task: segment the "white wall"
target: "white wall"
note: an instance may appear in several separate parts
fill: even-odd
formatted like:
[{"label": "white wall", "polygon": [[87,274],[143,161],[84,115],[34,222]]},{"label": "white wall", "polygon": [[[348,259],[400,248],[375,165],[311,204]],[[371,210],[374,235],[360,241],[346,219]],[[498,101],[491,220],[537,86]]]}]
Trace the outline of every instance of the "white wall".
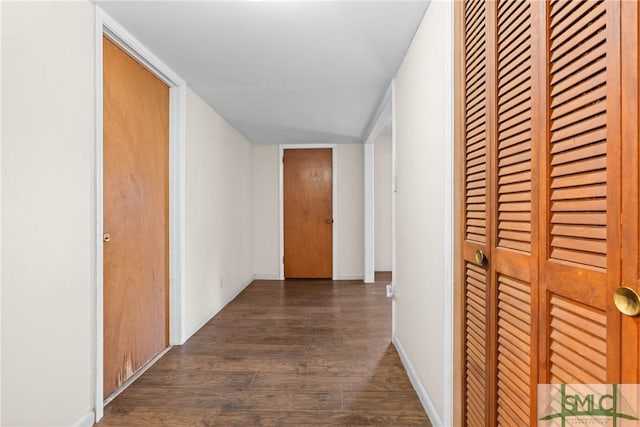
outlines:
[{"label": "white wall", "polygon": [[[2,2],[1,26],[2,46],[2,78],[1,233],[1,368],[2,426],[69,426],[85,418],[93,406],[93,326],[92,293],[95,285],[92,267],[94,207],[94,6],[88,2]],[[396,343],[413,370],[437,417],[447,420],[446,340],[442,326],[446,280],[446,244],[443,232],[446,194],[440,184],[446,181],[444,161],[446,146],[443,61],[448,59],[442,39],[446,31],[447,3],[433,2],[396,79],[396,125],[398,172],[397,233]],[[278,197],[264,203],[265,217],[252,215],[258,199],[252,186],[264,176],[266,194],[277,194],[277,181],[268,186],[274,169],[260,166],[250,173],[255,161],[270,156],[268,148],[252,146],[191,91],[187,97],[187,173],[185,331],[190,333],[239,291],[259,265],[267,275],[278,268],[278,256],[253,261],[252,239],[256,248],[278,248],[272,231],[279,226],[274,222],[270,233],[255,233],[278,210]],[[363,184],[362,145],[338,145],[337,277],[363,277]]]},{"label": "white wall", "polygon": [[380,135],[376,140],[374,146],[374,223],[375,271],[390,271],[392,266],[391,213],[391,164],[392,160],[391,155],[391,144],[392,140],[391,135]]},{"label": "white wall", "polygon": [[434,425],[450,425],[451,421],[451,299],[451,243],[450,224],[452,212],[450,204],[451,179],[451,72],[451,2],[430,2],[428,10],[396,77],[395,84],[395,144],[397,168],[396,219],[396,261],[395,342]]},{"label": "white wall", "polygon": [[[335,153],[337,157],[337,212],[334,216],[337,233],[337,241],[335,245],[337,257],[336,274],[337,279],[362,279],[364,258],[363,245],[364,234],[363,225],[363,144],[338,144]],[[276,279],[279,275],[280,262],[279,257],[279,169],[280,161],[278,157],[279,149],[278,145],[264,145],[254,144],[253,149],[253,198],[254,214],[253,223],[254,273],[260,278]]]},{"label": "white wall", "polygon": [[[93,253],[95,218],[94,160],[95,58],[94,33],[94,7],[90,2],[2,2],[1,29],[2,144],[0,194],[2,202],[1,279],[1,388],[1,426],[56,426],[91,425],[94,400],[95,339],[93,303],[95,284]],[[195,94],[187,91],[186,167],[186,260],[183,333],[191,333],[240,291],[252,277],[252,147],[248,142]]]},{"label": "white wall", "polygon": [[[2,106],[2,102],[0,101],[0,311],[2,306],[2,227],[2,190],[1,192],[2,184]],[[0,425],[2,422],[2,344],[2,317],[0,313]],[[0,2],[0,52],[2,51],[2,14],[3,2]],[[2,99],[2,54],[0,53],[0,100]]]},{"label": "white wall", "polygon": [[89,414],[93,405],[93,365],[92,255],[94,222],[93,204],[94,88],[94,8],[90,2],[2,2],[2,190],[2,367],[2,426],[70,426]]},{"label": "white wall", "polygon": [[278,189],[279,181],[279,147],[275,145],[269,145],[255,144],[252,149],[253,157],[253,204],[254,208],[253,229],[253,250],[254,264],[253,269],[257,278],[272,279],[279,279],[279,210],[278,203],[279,193]]},{"label": "white wall", "polygon": [[186,139],[186,232],[185,315],[182,335],[188,337],[208,320],[251,281],[253,273],[252,244],[253,207],[252,194],[252,145],[195,93],[188,88],[186,103],[187,110]]},{"label": "white wall", "polygon": [[335,225],[337,229],[336,256],[337,254],[336,279],[362,279],[364,272],[364,226],[363,222],[364,214],[364,183],[363,144],[337,144],[337,213],[335,217]]}]

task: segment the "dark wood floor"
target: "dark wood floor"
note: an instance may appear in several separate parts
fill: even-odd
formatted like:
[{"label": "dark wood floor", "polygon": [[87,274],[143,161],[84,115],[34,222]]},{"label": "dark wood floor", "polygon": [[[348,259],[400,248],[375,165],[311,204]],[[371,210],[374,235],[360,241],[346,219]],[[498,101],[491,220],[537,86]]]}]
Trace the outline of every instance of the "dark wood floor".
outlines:
[{"label": "dark wood floor", "polygon": [[365,286],[362,282],[300,281],[272,282],[256,281],[182,346],[173,348],[147,372],[105,408],[105,416],[97,426],[319,426],[323,425],[430,426],[428,419],[408,379],[390,339],[391,333],[391,304],[384,294],[389,275],[380,275],[376,284]]}]

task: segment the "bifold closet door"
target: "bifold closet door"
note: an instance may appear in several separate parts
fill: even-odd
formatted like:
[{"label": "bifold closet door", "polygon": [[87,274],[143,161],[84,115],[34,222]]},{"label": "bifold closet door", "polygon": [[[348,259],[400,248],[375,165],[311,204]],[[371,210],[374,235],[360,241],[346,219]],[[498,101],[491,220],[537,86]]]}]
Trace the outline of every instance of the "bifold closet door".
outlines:
[{"label": "bifold closet door", "polygon": [[[463,44],[462,67],[464,137],[459,146],[463,153],[462,212],[461,234],[462,270],[462,422],[469,426],[500,425],[534,425],[537,421],[537,384],[542,383],[613,383],[627,377],[638,383],[638,320],[622,317],[613,302],[614,291],[623,283],[623,264],[631,287],[638,288],[638,123],[637,93],[638,23],[637,4],[614,1],[537,1],[515,0],[485,1],[469,0],[464,2],[461,27]],[[622,46],[631,52],[624,60]],[[632,35],[621,39],[621,32]]]}]

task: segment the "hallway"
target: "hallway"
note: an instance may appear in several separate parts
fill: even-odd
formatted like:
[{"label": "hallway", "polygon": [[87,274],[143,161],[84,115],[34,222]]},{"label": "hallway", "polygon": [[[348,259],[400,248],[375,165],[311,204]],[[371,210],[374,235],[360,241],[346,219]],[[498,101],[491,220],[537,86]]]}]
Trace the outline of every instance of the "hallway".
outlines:
[{"label": "hallway", "polygon": [[385,297],[385,284],[389,282],[389,274],[377,274],[375,284],[363,286],[360,281],[295,281],[277,282],[255,281],[221,312],[210,321],[182,346],[173,348],[147,372],[105,408],[105,416],[97,426],[286,426],[328,425],[429,426],[429,421],[411,385],[395,349],[391,343],[391,300]]}]

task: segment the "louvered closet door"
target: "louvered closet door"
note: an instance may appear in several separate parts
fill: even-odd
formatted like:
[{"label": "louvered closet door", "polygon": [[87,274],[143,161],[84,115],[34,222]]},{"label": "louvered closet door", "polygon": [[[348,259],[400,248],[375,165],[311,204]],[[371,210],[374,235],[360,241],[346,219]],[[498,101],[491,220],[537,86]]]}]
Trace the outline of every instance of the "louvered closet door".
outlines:
[{"label": "louvered closet door", "polygon": [[491,377],[494,388],[490,394],[496,398],[492,403],[490,425],[513,426],[534,425],[535,416],[532,412],[531,398],[536,396],[535,383],[529,379],[537,376],[535,357],[534,315],[537,291],[537,216],[531,214],[537,209],[536,190],[532,185],[532,169],[536,171],[535,138],[532,131],[534,123],[532,110],[533,96],[532,40],[538,29],[532,26],[533,4],[529,1],[505,0],[496,3],[496,49],[497,77],[495,93],[496,124],[493,160],[494,167],[490,187],[495,197],[491,212],[491,229],[495,236],[491,260],[492,294],[495,337],[492,341],[492,358],[495,362]]},{"label": "louvered closet door", "polygon": [[[639,213],[640,191],[640,125],[639,96],[640,76],[638,72],[639,56],[639,2],[622,2],[621,7],[622,29],[621,38],[623,55],[622,59],[622,107],[621,112],[623,129],[622,134],[622,180],[624,191],[622,202],[623,221],[622,246],[622,284],[640,292],[640,218]],[[621,383],[632,384],[640,384],[640,317],[622,316],[621,365]]]},{"label": "louvered closet door", "polygon": [[489,332],[487,325],[489,313],[488,301],[489,295],[488,271],[485,263],[478,263],[475,258],[476,251],[482,251],[490,257],[490,245],[489,220],[487,209],[489,192],[487,186],[489,167],[487,116],[488,112],[487,83],[486,30],[488,10],[484,1],[468,1],[464,7],[465,48],[463,64],[465,71],[464,94],[464,120],[465,124],[464,147],[465,172],[464,179],[463,212],[463,306],[463,379],[463,412],[464,422],[469,426],[485,426],[488,422],[488,403],[489,384],[487,380],[489,359],[487,343]]},{"label": "louvered closet door", "polygon": [[[465,98],[466,160],[465,169],[465,240],[463,245],[465,271],[464,350],[465,375],[463,383],[465,399],[463,414],[466,425],[528,425],[534,416],[529,402],[536,388],[530,380],[537,372],[531,356],[536,344],[532,334],[532,307],[536,307],[532,297],[532,283],[536,283],[537,258],[532,256],[532,246],[536,247],[537,232],[532,214],[532,204],[537,206],[531,182],[532,165],[535,160],[532,151],[532,5],[527,1],[504,1],[498,2],[468,1],[465,5],[465,73],[466,77]],[[477,250],[483,251],[487,259],[479,265],[475,256]],[[495,80],[486,76],[496,76]]]},{"label": "louvered closet door", "polygon": [[620,380],[620,317],[612,302],[612,294],[620,281],[620,209],[621,187],[620,164],[620,47],[619,1],[551,1],[545,12],[550,26],[547,33],[550,50],[548,56],[549,76],[547,107],[549,132],[547,142],[540,147],[544,161],[541,169],[542,207],[541,247],[540,282],[543,292],[540,365],[542,369],[540,381],[552,383],[593,383],[616,382]]},{"label": "louvered closet door", "polygon": [[[639,382],[640,325],[638,319],[622,318],[612,302],[613,291],[622,284],[640,289],[640,229],[639,200],[640,188],[638,128],[638,2],[561,0],[545,1],[508,0],[488,1],[466,0],[461,14],[464,49],[461,60],[464,94],[461,112],[464,119],[462,201],[462,369],[462,422],[468,426],[509,426],[537,424],[537,383],[576,383]],[[487,257],[480,265],[473,256],[480,249]]]}]

